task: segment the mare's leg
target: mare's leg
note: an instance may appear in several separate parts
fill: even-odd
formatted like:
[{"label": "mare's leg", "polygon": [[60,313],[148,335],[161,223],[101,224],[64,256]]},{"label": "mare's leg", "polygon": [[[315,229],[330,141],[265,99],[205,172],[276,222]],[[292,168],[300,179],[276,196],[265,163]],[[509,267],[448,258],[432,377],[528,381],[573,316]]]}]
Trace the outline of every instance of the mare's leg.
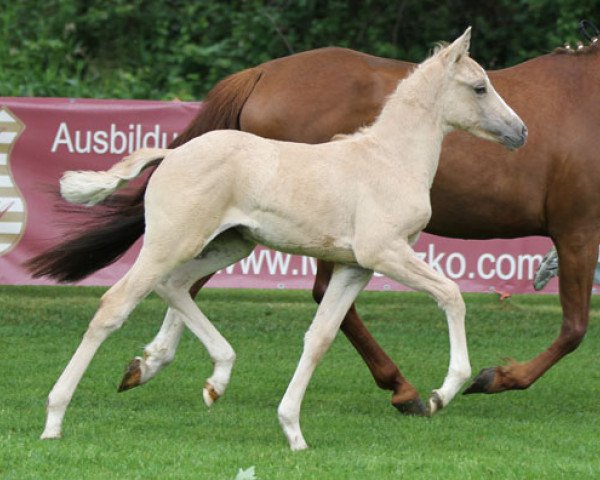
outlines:
[{"label": "mare's leg", "polygon": [[104,294],[100,302],[100,306],[92,320],[79,346],[65,369],[59,378],[48,396],[46,425],[41,439],[57,438],[61,436],[62,421],[67,408],[78,384],[98,348],[109,335],[121,326],[134,307],[151,291],[159,276],[160,272],[145,264],[139,257],[134,265],[127,274]]},{"label": "mare's leg", "polygon": [[280,423],[292,450],[300,450],[308,448],[300,428],[299,419],[301,404],[310,379],[317,365],[333,341],[344,316],[360,291],[365,287],[373,272],[356,267],[337,265],[334,269],[329,286],[324,296],[311,325],[305,336],[304,347],[300,360],[293,377],[282,399],[278,409],[278,414]]},{"label": "mare's leg", "polygon": [[560,296],[563,312],[563,322],[559,335],[549,348],[528,362],[488,368],[481,370],[470,386],[465,390],[464,394],[477,393],[496,393],[516,389],[526,389],[563,357],[577,348],[585,335],[588,323],[591,292],[594,272],[598,257],[598,238],[582,233],[557,239],[556,244],[559,256],[559,280]]},{"label": "mare's leg", "polygon": [[[171,363],[174,358],[181,337],[185,328],[185,324],[179,313],[169,307],[166,313],[160,329],[157,335],[149,344],[144,347],[143,357],[137,356],[127,365],[124,375],[118,388],[119,393],[143,384],[147,382],[155,376],[161,369]],[[209,275],[199,280],[191,287],[189,292],[191,297],[194,298],[202,287],[213,275]]]},{"label": "mare's leg", "polygon": [[408,243],[397,241],[385,249],[381,249],[373,254],[373,263],[369,263],[368,266],[409,287],[418,291],[426,292],[433,296],[441,309],[445,312],[449,329],[450,358],[448,372],[441,387],[433,391],[427,406],[427,413],[431,415],[448,404],[471,374],[471,369],[468,356],[465,328],[465,305],[457,285],[418,258]]},{"label": "mare's leg", "polygon": [[[425,415],[425,409],[417,391],[402,374],[396,365],[381,347],[367,329],[357,312],[354,304],[352,304],[343,321],[341,327],[342,331],[365,362],[379,388],[393,391],[391,404],[404,414],[415,415]],[[316,302],[320,303],[324,295],[331,277],[334,263],[317,261],[317,272],[313,289],[313,296]]]}]

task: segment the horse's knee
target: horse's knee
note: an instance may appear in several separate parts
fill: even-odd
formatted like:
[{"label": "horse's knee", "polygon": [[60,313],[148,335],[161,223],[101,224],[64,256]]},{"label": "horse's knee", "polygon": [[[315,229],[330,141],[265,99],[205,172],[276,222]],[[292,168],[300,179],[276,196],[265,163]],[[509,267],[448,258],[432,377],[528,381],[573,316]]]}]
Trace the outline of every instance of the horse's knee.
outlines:
[{"label": "horse's knee", "polygon": [[376,383],[379,388],[389,390],[395,390],[396,385],[400,385],[405,382],[397,366],[392,362],[386,362],[388,363],[379,364],[373,367],[373,376]]},{"label": "horse's knee", "polygon": [[445,286],[444,291],[438,296],[438,303],[439,307],[446,311],[450,309],[455,314],[461,316],[465,316],[466,309],[464,301],[458,285],[453,282],[449,281]]}]

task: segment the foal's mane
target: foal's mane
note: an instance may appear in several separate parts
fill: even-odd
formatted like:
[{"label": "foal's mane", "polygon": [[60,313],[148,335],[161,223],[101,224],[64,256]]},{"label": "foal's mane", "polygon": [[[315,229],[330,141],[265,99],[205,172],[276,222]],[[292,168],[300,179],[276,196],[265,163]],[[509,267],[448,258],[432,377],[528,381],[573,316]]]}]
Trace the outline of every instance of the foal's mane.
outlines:
[{"label": "foal's mane", "polygon": [[[399,84],[404,82],[410,77],[428,60],[432,58],[442,50],[450,45],[450,43],[445,41],[440,41],[435,44],[430,53],[423,61],[412,66],[406,76],[397,83]],[[369,129],[372,124],[364,125],[352,133],[339,133],[334,135],[328,142],[333,142],[345,140],[353,138],[357,138],[365,134]],[[396,90],[393,91],[386,99],[385,105]],[[375,118],[376,122],[379,115]]]}]

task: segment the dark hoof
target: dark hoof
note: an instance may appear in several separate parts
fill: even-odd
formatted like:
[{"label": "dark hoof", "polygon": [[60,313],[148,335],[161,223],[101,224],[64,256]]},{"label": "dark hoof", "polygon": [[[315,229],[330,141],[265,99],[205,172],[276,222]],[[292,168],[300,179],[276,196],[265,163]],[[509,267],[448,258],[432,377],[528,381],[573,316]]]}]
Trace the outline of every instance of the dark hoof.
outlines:
[{"label": "dark hoof", "polygon": [[398,411],[404,415],[419,416],[426,416],[426,409],[423,403],[420,398],[415,399],[393,405]]},{"label": "dark hoof", "polygon": [[491,393],[491,387],[494,381],[496,369],[495,367],[489,367],[491,368],[482,369],[476,377],[468,388],[464,390],[463,395],[478,393]]},{"label": "dark hoof", "polygon": [[118,392],[122,392],[130,389],[140,385],[142,373],[140,368],[141,360],[140,358],[136,358],[131,361],[129,365],[127,366],[122,380],[118,387]]}]

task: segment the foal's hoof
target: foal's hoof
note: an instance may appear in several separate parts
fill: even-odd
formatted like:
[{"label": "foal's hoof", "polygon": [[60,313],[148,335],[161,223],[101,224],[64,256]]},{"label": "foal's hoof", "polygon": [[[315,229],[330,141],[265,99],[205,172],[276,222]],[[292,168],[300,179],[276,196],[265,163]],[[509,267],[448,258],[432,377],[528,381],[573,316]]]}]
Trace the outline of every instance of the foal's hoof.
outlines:
[{"label": "foal's hoof", "polygon": [[142,376],[141,366],[142,358],[140,357],[135,357],[126,368],[124,375],[118,388],[118,392],[122,392],[138,386],[142,384],[141,380]]},{"label": "foal's hoof", "polygon": [[429,399],[428,399],[426,411],[426,416],[430,417],[434,415],[435,413],[443,408],[443,403],[442,399],[439,394],[435,391],[433,391]]},{"label": "foal's hoof", "polygon": [[421,416],[426,416],[426,409],[424,404],[419,397],[415,399],[407,401],[402,403],[392,404],[398,411],[404,415]]},{"label": "foal's hoof", "polygon": [[204,386],[203,391],[203,398],[206,405],[210,407],[219,399],[220,395],[211,384],[207,382]]},{"label": "foal's hoof", "polygon": [[465,389],[463,393],[464,395],[478,393],[492,393],[492,386],[494,381],[496,370],[495,366],[490,368],[482,369],[467,389]]},{"label": "foal's hoof", "polygon": [[50,430],[46,430],[41,434],[40,439],[43,440],[57,440],[62,438],[62,436],[60,430],[54,431]]}]

